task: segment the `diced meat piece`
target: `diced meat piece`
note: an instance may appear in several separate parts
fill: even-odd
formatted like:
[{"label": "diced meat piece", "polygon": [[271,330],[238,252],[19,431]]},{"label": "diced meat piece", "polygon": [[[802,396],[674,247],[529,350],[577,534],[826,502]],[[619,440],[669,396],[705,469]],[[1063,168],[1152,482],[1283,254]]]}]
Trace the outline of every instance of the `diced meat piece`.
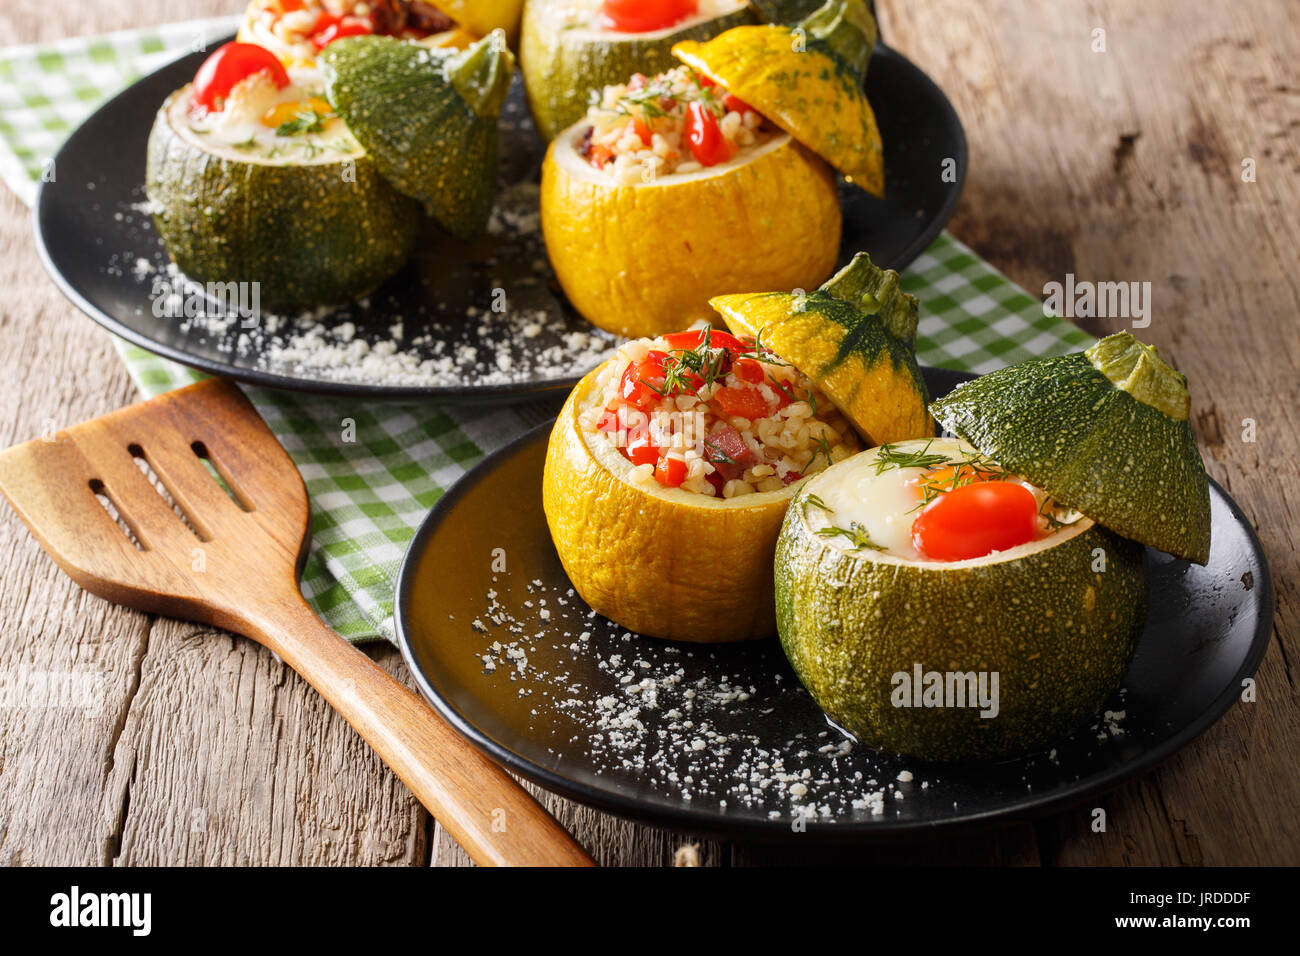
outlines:
[{"label": "diced meat piece", "polygon": [[705,455],[724,479],[740,478],[747,466],[757,463],[758,457],[734,427],[727,425],[717,430],[706,439],[704,449]]}]

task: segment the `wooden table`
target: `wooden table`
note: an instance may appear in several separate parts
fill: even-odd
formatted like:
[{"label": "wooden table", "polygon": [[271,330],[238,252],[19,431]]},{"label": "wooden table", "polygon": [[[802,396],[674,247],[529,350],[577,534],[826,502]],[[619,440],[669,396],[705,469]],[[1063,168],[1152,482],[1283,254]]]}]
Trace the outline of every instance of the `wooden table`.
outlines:
[{"label": "wooden table", "polygon": [[[1291,661],[1300,660],[1294,520],[1300,520],[1300,153],[1300,5],[1290,0],[1185,4],[1175,1],[886,0],[878,4],[885,37],[934,76],[956,105],[970,138],[970,176],[951,230],[1030,291],[1065,277],[1152,282],[1153,318],[1144,335],[1192,379],[1195,423],[1209,472],[1240,501],[1265,544],[1277,587],[1277,632],[1258,674],[1258,702],[1237,706],[1199,740],[1146,776],[1075,810],[966,839],[851,851],[851,861],[1067,864],[1237,864],[1300,863],[1300,699]],[[108,705],[94,718],[70,709],[0,709],[0,862],[11,864],[468,864],[463,853],[321,699],[266,651],[238,637],[123,610],[81,592],[52,565],[11,512],[0,508],[0,670],[101,671]],[[0,361],[0,446],[128,404],[137,397],[105,334],[62,298],[36,261],[27,209],[0,188],[0,321],[5,343]],[[23,43],[236,11],[239,0],[120,0],[112,4],[7,0],[0,12],[0,44]],[[603,864],[669,864],[688,837],[643,827],[548,796],[548,804]],[[807,860],[803,855],[701,840],[697,857],[705,865]],[[384,667],[408,680],[395,649],[371,651]],[[1100,835],[1089,827],[1092,804],[1107,808],[1109,827]],[[1257,442],[1241,440],[1247,418],[1256,421]],[[1106,52],[1093,52],[1095,29],[1104,29]],[[1254,159],[1255,182],[1241,179],[1245,159]]]}]

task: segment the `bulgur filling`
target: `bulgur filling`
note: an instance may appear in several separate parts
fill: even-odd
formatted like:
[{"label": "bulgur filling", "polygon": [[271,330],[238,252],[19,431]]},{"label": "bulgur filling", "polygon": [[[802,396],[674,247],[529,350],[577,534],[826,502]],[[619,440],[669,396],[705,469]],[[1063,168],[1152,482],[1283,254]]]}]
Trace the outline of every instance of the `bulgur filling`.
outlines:
[{"label": "bulgur filling", "polygon": [[728,499],[754,493],[778,491],[851,455],[862,447],[851,425],[808,378],[759,342],[713,330],[693,329],[656,338],[634,340],[623,345],[596,380],[602,401],[583,415],[582,425],[594,440],[611,442],[632,465],[631,480],[636,484],[678,487],[685,491]]},{"label": "bulgur filling", "polygon": [[748,105],[705,76],[684,65],[650,78],[638,73],[626,84],[607,86],[600,92],[593,92],[587,115],[588,124],[578,133],[575,148],[593,167],[609,173],[622,183],[651,182],[657,176],[696,171],[729,161],[781,135],[781,131]]},{"label": "bulgur filling", "polygon": [[456,27],[453,20],[424,0],[252,0],[246,14],[246,22],[253,35],[250,39],[255,42],[272,38],[301,63],[310,63],[323,48],[333,41],[347,36],[366,35],[383,35],[415,40],[423,40]]}]

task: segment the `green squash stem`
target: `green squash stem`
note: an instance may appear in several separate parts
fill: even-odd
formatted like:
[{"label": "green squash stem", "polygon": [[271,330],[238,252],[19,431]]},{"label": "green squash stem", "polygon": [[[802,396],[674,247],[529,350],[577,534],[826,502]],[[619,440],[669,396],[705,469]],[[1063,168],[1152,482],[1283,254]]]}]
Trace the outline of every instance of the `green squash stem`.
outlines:
[{"label": "green squash stem", "polygon": [[499,114],[510,87],[516,60],[507,45],[504,31],[498,28],[466,49],[447,58],[445,66],[445,76],[461,96],[479,116],[495,119]]},{"label": "green squash stem", "polygon": [[1186,377],[1174,369],[1159,356],[1155,348],[1138,341],[1130,332],[1125,331],[1104,338],[1084,352],[1087,358],[1111,383],[1137,400],[1158,410],[1175,421],[1186,421],[1189,414],[1190,400]]},{"label": "green squash stem", "polygon": [[919,321],[919,305],[917,299],[901,290],[899,273],[892,270],[882,270],[872,264],[868,254],[860,252],[843,268],[824,283],[819,290],[868,314],[879,316],[886,330],[893,336],[914,349]]},{"label": "green squash stem", "polygon": [[798,23],[795,28],[805,32],[811,44],[819,45],[854,72],[861,79],[865,77],[869,60],[878,35],[878,26],[863,0],[828,0],[824,4]]}]

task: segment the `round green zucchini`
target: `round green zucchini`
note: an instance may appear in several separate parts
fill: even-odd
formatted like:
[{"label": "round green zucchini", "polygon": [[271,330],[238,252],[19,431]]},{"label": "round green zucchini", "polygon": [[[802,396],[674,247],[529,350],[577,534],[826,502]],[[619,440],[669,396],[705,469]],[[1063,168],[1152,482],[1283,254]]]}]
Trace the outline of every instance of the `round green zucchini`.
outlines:
[{"label": "round green zucchini", "polygon": [[[541,136],[548,141],[584,116],[590,93],[607,85],[625,83],[637,71],[651,76],[679,65],[671,54],[672,45],[684,39],[707,40],[735,26],[757,22],[754,13],[743,0],[719,15],[692,18],[677,26],[642,34],[622,33],[593,26],[574,25],[566,21],[564,8],[574,6],[561,0],[526,0],[521,28],[520,63],[532,115]],[[590,8],[593,19],[598,13],[597,5]]]},{"label": "round green zucchini", "polygon": [[169,97],[157,114],[147,143],[146,193],[152,207],[154,222],[169,254],[188,278],[204,282],[257,282],[260,306],[273,311],[299,310],[351,301],[368,293],[403,266],[414,247],[421,223],[419,205],[389,187],[364,152],[344,155],[332,151],[298,162],[280,162],[207,148],[198,136],[176,127],[191,89],[186,86]]},{"label": "round green zucchini", "polygon": [[[775,566],[775,604],[781,644],[800,680],[830,717],[869,747],[925,760],[948,761],[997,759],[1041,749],[1089,719],[1118,686],[1129,664],[1145,619],[1146,593],[1141,547],[1084,518],[1047,538],[982,558],[955,562],[910,561],[866,548],[852,552],[812,529],[809,504],[820,505],[819,491],[845,469],[870,467],[871,450],[839,463],[809,480],[791,501],[778,542]],[[963,707],[948,695],[939,706],[923,697],[932,675],[967,696]],[[994,704],[986,707],[976,699],[981,676]]]},{"label": "round green zucchini", "polygon": [[1127,331],[1103,339],[1085,352],[1033,360],[998,370],[963,384],[930,406],[937,420],[985,454],[1111,530],[1181,558],[1205,565],[1209,556],[1211,525],[1208,481],[1189,421],[1189,398],[1185,377]]}]

